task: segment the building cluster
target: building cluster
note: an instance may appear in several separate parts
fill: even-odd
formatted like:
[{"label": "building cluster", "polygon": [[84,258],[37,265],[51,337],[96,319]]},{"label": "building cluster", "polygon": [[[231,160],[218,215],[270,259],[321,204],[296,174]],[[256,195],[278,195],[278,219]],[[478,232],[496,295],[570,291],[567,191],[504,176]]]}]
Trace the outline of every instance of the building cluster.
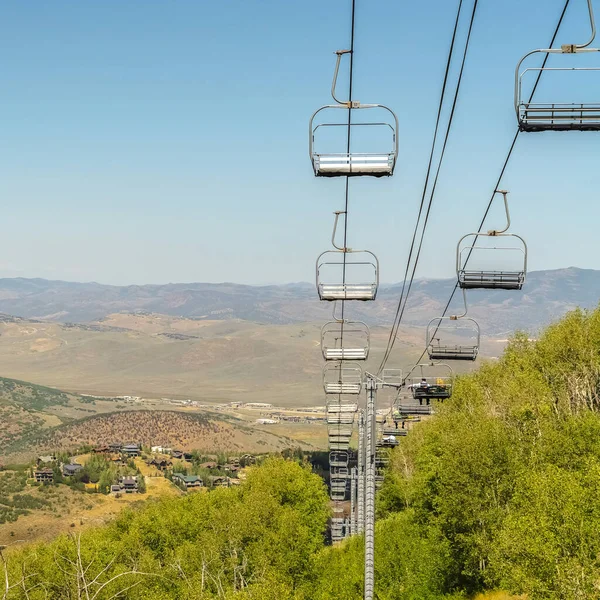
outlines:
[{"label": "building cluster", "polygon": [[56,457],[53,455],[45,455],[37,457],[36,466],[33,470],[33,477],[37,483],[53,483],[55,478],[55,467],[59,468],[64,478],[72,477],[83,468],[83,465],[73,462],[73,460],[69,463],[57,463]]},{"label": "building cluster", "polygon": [[[146,465],[154,467],[165,475],[169,475],[174,483],[184,490],[205,487],[228,487],[238,485],[243,477],[241,470],[245,467],[256,463],[256,457],[249,454],[229,458],[228,463],[220,464],[215,460],[211,460],[198,464],[197,467],[210,473],[203,479],[200,475],[190,475],[180,472],[175,472],[170,475],[175,460],[192,462],[194,457],[192,453],[161,446],[151,446],[152,456],[145,458]],[[69,478],[74,476],[85,467],[71,459],[70,463],[59,463],[54,455],[38,456],[36,466],[33,470],[33,477],[37,483],[46,484],[54,483],[57,471],[61,473],[64,478]],[[92,453],[105,455],[111,462],[121,465],[126,465],[127,461],[142,454],[141,444],[107,444],[94,447]],[[111,485],[110,492],[115,495],[137,493],[139,486],[138,476],[124,475],[119,477],[117,481]]]}]

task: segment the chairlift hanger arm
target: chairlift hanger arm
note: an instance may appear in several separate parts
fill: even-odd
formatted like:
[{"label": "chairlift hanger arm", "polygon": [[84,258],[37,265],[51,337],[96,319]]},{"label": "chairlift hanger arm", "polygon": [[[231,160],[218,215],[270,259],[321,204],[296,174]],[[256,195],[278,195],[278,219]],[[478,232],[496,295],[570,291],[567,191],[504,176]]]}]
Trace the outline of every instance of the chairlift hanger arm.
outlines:
[{"label": "chairlift hanger arm", "polygon": [[466,295],[466,293],[465,289],[463,289],[464,313],[459,315],[451,315],[450,314],[449,319],[454,321],[463,318],[467,316],[468,310]]},{"label": "chairlift hanger arm", "polygon": [[596,27],[592,0],[587,0],[588,9],[590,21],[591,31],[591,36],[588,42],[584,44],[578,45],[575,47],[580,50],[586,48],[591,45],[595,38],[596,34]]},{"label": "chairlift hanger arm", "polygon": [[503,195],[504,206],[505,208],[507,223],[505,228],[501,230],[489,230],[487,235],[494,236],[504,234],[510,227],[511,223],[507,197],[509,192],[505,190],[496,190],[495,194],[499,193]]},{"label": "chairlift hanger arm", "polygon": [[340,101],[336,96],[336,91],[337,79],[342,56],[346,54],[352,54],[353,50],[339,50],[334,53],[338,56],[337,57],[333,78],[331,90],[331,94],[334,101],[340,105],[346,108],[357,108],[361,104],[358,102],[354,102],[350,99],[347,101]]},{"label": "chairlift hanger arm", "polygon": [[335,239],[337,228],[339,217],[343,213],[345,220],[347,217],[347,213],[344,211],[335,211],[334,215],[335,215],[333,230],[331,239],[333,247],[337,250],[344,252],[351,252],[353,249],[346,247],[341,247],[336,244]]}]

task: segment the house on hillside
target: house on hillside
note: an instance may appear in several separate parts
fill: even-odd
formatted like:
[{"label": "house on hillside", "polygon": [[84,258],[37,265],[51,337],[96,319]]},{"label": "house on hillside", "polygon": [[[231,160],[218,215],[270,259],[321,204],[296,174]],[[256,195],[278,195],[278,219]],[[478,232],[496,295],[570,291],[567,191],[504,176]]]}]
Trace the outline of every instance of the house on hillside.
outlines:
[{"label": "house on hillside", "polygon": [[44,456],[39,456],[36,461],[38,466],[41,465],[45,465],[53,463],[56,459],[54,455],[46,455]]},{"label": "house on hillside", "polygon": [[123,476],[119,478],[119,483],[122,491],[126,493],[137,493],[138,489],[138,482],[136,476]]},{"label": "house on hillside", "polygon": [[184,455],[182,451],[176,450],[172,450],[171,454],[172,458],[177,459],[183,459]]},{"label": "house on hillside", "polygon": [[83,465],[76,463],[73,463],[69,464],[65,464],[62,466],[62,470],[63,476],[68,477],[70,477],[74,475],[78,472],[83,469]]},{"label": "house on hillside", "polygon": [[112,443],[108,445],[109,451],[112,453],[119,453],[121,450],[121,444],[116,443]]},{"label": "house on hillside", "polygon": [[54,472],[52,468],[44,467],[46,468],[42,468],[34,470],[34,477],[36,482],[41,483],[52,483],[54,480]]},{"label": "house on hillside", "polygon": [[124,445],[121,449],[122,454],[126,455],[128,457],[135,457],[140,455],[141,454],[141,450],[138,444],[128,444],[128,445]]},{"label": "house on hillside", "polygon": [[185,475],[181,473],[174,473],[172,477],[174,483],[181,486],[187,489],[192,488],[202,487],[203,483],[200,477],[196,475]]},{"label": "house on hillside", "polygon": [[172,462],[166,459],[159,459],[153,458],[145,462],[149,466],[153,466],[158,469],[162,471],[172,466]]},{"label": "house on hillside", "polygon": [[212,486],[213,487],[230,487],[230,478],[225,476],[211,476],[209,479]]},{"label": "house on hillside", "polygon": [[213,470],[218,468],[218,463],[213,461],[208,461],[210,462],[205,462],[200,464],[199,467],[203,469]]},{"label": "house on hillside", "polygon": [[92,452],[96,454],[106,454],[110,452],[110,449],[108,445],[100,445],[102,446],[97,446],[92,449]]}]

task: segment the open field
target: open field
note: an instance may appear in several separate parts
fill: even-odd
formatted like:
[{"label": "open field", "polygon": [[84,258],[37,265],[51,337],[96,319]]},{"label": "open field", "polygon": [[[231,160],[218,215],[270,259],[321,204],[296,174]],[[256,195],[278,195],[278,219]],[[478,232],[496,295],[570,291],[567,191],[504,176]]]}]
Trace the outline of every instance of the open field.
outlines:
[{"label": "open field", "polygon": [[[237,401],[246,402],[269,402],[279,406],[311,406],[323,404],[321,380],[320,327],[313,324],[267,325],[238,320],[220,321],[203,321],[158,315],[117,314],[109,316],[100,323],[81,325],[21,321],[0,323],[0,360],[3,376],[44,384],[77,393],[113,396],[124,395],[139,396],[149,399],[171,398],[196,400],[206,403]],[[424,346],[424,330],[419,328],[400,329],[390,366],[403,367],[417,359]],[[366,368],[376,371],[390,332],[384,328],[373,328],[372,333],[372,352]],[[496,356],[505,344],[483,339],[483,355]]]}]

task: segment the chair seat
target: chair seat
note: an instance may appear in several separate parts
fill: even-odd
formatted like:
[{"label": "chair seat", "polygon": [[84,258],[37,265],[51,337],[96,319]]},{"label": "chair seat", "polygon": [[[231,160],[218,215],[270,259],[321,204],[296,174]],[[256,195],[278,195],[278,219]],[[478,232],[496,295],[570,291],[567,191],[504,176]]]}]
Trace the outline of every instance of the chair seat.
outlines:
[{"label": "chair seat", "polygon": [[324,355],[326,360],[366,360],[368,353],[368,348],[324,348]]},{"label": "chair seat", "polygon": [[458,275],[459,286],[463,289],[493,289],[516,290],[522,289],[525,278],[524,271],[471,271],[461,270]]},{"label": "chair seat", "polygon": [[313,164],[316,176],[326,177],[349,176],[370,176],[379,177],[392,175],[394,166],[394,153],[373,155],[349,154],[336,154],[332,155],[328,154],[315,154],[313,157]]},{"label": "chair seat", "polygon": [[417,404],[413,405],[401,405],[398,407],[398,411],[400,414],[400,416],[409,415],[430,415],[432,412],[432,407],[429,405],[420,405]]},{"label": "chair seat", "polygon": [[416,399],[422,398],[437,399],[445,399],[451,397],[451,386],[431,385],[428,387],[421,387],[419,386],[412,388],[413,396]]},{"label": "chair seat", "polygon": [[478,350],[478,346],[439,346],[433,347],[429,346],[428,353],[431,360],[442,360],[446,359],[453,360],[469,360],[473,361],[477,359]]},{"label": "chair seat", "polygon": [[524,104],[520,106],[519,125],[520,130],[526,132],[549,131],[567,131],[571,130],[586,131],[600,131],[600,104]]},{"label": "chair seat", "polygon": [[360,394],[362,386],[360,383],[350,383],[328,382],[324,384],[325,394]]},{"label": "chair seat", "polygon": [[328,301],[343,300],[352,300],[371,301],[375,299],[377,290],[377,284],[319,284],[318,289],[320,299]]}]

